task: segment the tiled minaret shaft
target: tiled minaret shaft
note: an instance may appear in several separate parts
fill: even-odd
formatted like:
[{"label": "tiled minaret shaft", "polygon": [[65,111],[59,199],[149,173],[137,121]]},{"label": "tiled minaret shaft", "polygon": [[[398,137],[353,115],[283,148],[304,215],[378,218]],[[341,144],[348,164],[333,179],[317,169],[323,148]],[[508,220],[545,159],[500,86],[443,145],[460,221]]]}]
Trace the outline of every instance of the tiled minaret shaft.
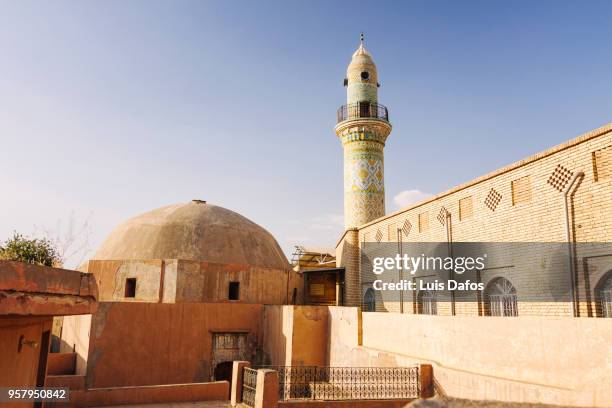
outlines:
[{"label": "tiled minaret shaft", "polygon": [[338,122],[335,131],[343,146],[344,154],[344,205],[345,229],[359,226],[385,215],[384,178],[384,156],[383,151],[386,139],[391,131],[387,108],[378,104],[378,79],[377,70],[370,53],[365,49],[362,36],[361,44],[353,55],[347,70],[347,76],[344,83],[347,89],[347,104],[338,109]]}]

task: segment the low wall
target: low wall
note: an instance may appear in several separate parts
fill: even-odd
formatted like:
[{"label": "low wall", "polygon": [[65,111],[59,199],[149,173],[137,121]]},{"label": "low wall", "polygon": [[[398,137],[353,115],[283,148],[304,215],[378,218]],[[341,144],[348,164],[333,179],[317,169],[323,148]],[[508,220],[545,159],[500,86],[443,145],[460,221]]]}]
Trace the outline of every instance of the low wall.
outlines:
[{"label": "low wall", "polygon": [[293,331],[293,306],[288,307],[272,305],[267,305],[264,307],[263,330],[263,364],[279,366],[291,365],[291,359]]},{"label": "low wall", "polygon": [[46,387],[69,388],[71,391],[76,390],[85,390],[85,375],[47,375],[45,385]]},{"label": "low wall", "polygon": [[411,399],[397,399],[393,400],[360,400],[338,401],[278,401],[278,408],[315,408],[319,407],[324,408],[400,408],[404,407],[413,400]]},{"label": "low wall", "polygon": [[226,401],[229,393],[229,382],[225,381],[218,382],[183,384],[178,384],[132,387],[105,388],[91,389],[80,391],[70,391],[70,403],[57,403],[45,404],[45,406],[54,408],[69,407],[94,407],[124,405],[204,401]]},{"label": "low wall", "polygon": [[357,309],[330,307],[330,339],[329,361],[331,366],[404,366],[419,363],[428,363],[434,365],[434,375],[439,389],[451,397],[484,400],[493,400],[587,406],[612,406],[612,349],[609,345],[612,334],[612,324],[606,319],[535,317],[504,318],[500,317],[436,316],[409,315],[393,313],[362,313],[362,345],[359,345],[359,317]]},{"label": "low wall", "polygon": [[47,375],[70,375],[75,373],[76,359],[76,353],[49,353],[47,363]]},{"label": "low wall", "polygon": [[263,348],[264,352],[263,365],[326,365],[327,357],[328,333],[328,310],[326,306],[314,306],[266,305],[264,309],[263,330]]}]

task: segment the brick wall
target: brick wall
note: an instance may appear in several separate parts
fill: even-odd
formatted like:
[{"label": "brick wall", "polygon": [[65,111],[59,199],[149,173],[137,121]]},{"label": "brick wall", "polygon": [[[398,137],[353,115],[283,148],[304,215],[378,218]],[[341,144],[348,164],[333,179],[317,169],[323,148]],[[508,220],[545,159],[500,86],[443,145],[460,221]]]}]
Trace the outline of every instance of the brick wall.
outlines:
[{"label": "brick wall", "polygon": [[[388,231],[402,227],[402,242],[446,242],[448,233],[453,242],[566,242],[564,200],[563,192],[577,172],[583,172],[584,176],[577,183],[569,200],[571,227],[571,239],[576,242],[612,242],[612,173],[610,160],[612,149],[612,123],[555,147],[461,185],[422,202],[357,228],[359,241],[397,241],[397,235]],[[612,257],[600,257],[589,265],[577,265],[577,286],[581,314],[588,315],[589,308],[595,308],[592,297],[587,292],[592,289],[612,265]],[[571,305],[553,303],[519,305],[519,314],[571,314]],[[478,305],[458,304],[456,314],[478,314]],[[347,292],[352,291],[351,286],[361,285],[347,272]],[[358,260],[345,258],[338,262],[341,266],[354,265]],[[384,304],[386,310],[399,311],[399,304]],[[450,313],[450,308],[438,307],[438,314]],[[445,225],[443,211],[448,211],[450,226]],[[404,313],[412,313],[414,307],[404,304]],[[346,244],[346,234],[339,242],[339,248]],[[412,300],[412,294],[408,292],[408,300]],[[412,228],[403,228],[407,223]]]}]

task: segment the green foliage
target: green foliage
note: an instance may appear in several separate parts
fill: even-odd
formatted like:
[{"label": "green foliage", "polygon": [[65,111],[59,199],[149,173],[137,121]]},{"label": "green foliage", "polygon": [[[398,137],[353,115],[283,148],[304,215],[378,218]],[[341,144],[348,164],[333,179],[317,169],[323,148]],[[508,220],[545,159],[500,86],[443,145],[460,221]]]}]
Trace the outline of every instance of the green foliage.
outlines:
[{"label": "green foliage", "polygon": [[39,239],[30,239],[20,234],[15,232],[12,238],[7,239],[0,247],[0,260],[7,260],[24,262],[46,266],[59,266],[61,263],[61,258],[53,242],[45,238]]}]

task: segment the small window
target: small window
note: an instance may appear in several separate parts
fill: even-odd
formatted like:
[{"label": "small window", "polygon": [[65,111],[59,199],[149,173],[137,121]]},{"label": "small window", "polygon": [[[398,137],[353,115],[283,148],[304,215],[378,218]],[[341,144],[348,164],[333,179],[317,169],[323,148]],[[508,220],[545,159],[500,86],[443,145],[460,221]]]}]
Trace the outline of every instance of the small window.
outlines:
[{"label": "small window", "polygon": [[230,282],[229,285],[229,290],[228,299],[231,300],[239,300],[240,284],[239,282]]},{"label": "small window", "polygon": [[419,232],[426,232],[429,228],[429,222],[428,213],[429,212],[419,213],[418,218]]},{"label": "small window", "polygon": [[362,73],[361,71],[361,78],[364,80],[368,80],[369,78],[369,73],[367,71],[363,71]]},{"label": "small window", "polygon": [[592,163],[593,167],[594,179],[596,181],[612,179],[612,145],[596,151],[592,153]]},{"label": "small window", "polygon": [[124,297],[129,298],[135,298],[136,292],[136,283],[137,279],[135,278],[127,278],[125,282],[125,288]]},{"label": "small window", "polygon": [[472,197],[470,196],[466,197],[459,200],[459,217],[462,221],[473,217],[473,206]]},{"label": "small window", "polygon": [[397,229],[395,224],[389,224],[387,228],[387,241],[390,242],[394,242],[398,239],[400,230],[398,228]]},{"label": "small window", "polygon": [[513,205],[517,205],[517,204],[531,201],[531,187],[530,180],[529,176],[524,176],[511,182],[512,192],[512,201]]}]

